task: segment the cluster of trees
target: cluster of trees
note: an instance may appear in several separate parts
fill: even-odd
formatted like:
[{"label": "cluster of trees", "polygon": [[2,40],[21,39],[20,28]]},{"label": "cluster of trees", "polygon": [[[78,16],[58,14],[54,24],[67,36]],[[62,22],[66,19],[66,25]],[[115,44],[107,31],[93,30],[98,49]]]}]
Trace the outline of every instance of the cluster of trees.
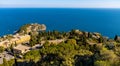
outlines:
[{"label": "cluster of trees", "polygon": [[[63,39],[66,38],[67,40],[56,45],[57,44],[50,44],[50,43],[46,41],[42,48],[41,48],[38,50],[31,51],[27,53],[24,55],[24,59],[28,62],[30,62],[33,64],[31,65],[40,66],[38,65],[43,66],[119,66],[120,64],[120,44],[116,39],[111,41],[111,39],[107,39],[105,42],[105,39],[101,36],[101,34],[99,38],[95,38],[91,36],[94,34],[87,32],[89,33],[82,32],[82,34],[79,33],[74,30],[73,30],[69,32],[60,32],[56,31],[40,32],[40,33],[36,35],[34,34],[30,34],[32,37],[30,44],[33,44],[40,43],[40,41],[45,40]],[[88,40],[92,40],[91,41],[96,43],[91,45],[88,42]],[[35,45],[30,45],[33,46]]]},{"label": "cluster of trees", "polygon": [[[60,43],[61,44],[56,45],[52,44],[52,45],[47,42],[45,43],[47,44],[44,44],[43,48],[42,48],[38,50],[34,50],[29,52],[24,55],[24,59],[26,59],[26,61],[30,61],[28,62],[32,61],[36,63],[33,65],[48,66],[61,66],[59,65],[64,66],[72,66],[76,64],[76,65],[80,65],[78,62],[80,61],[82,65],[85,64],[81,62],[86,60],[85,59],[81,60],[78,60],[79,57],[85,58],[83,57],[87,58],[86,59],[92,56],[93,54],[91,51],[84,49],[78,45],[77,45],[75,40],[73,39],[69,39],[68,41]],[[88,59],[87,61],[89,61]]]},{"label": "cluster of trees", "polygon": [[43,41],[52,40],[59,39],[63,39],[68,37],[68,34],[65,32],[54,31],[56,30],[52,31],[44,32],[46,31],[41,31],[37,34],[36,34],[32,32],[29,33],[30,37],[31,35],[30,46],[34,46],[36,44],[40,44],[42,40]]},{"label": "cluster of trees", "polygon": [[14,62],[15,64],[14,59],[12,59],[8,61],[4,58],[3,59],[3,64],[0,64],[0,66],[15,66],[14,64]]},{"label": "cluster of trees", "polygon": [[27,28],[32,25],[30,24],[26,24],[22,26],[17,32],[18,33],[22,33],[27,34],[27,30],[29,30]]},{"label": "cluster of trees", "polygon": [[[101,36],[102,35],[97,35],[97,39],[96,37],[93,33],[89,32],[85,32],[73,30],[69,32],[50,31],[41,31],[38,33],[31,32],[28,34],[32,37],[31,38],[29,45],[32,46],[34,46],[36,44],[40,44],[42,40],[43,41],[47,41],[43,44],[42,48],[40,48],[36,50],[32,50],[23,55],[22,61],[23,59],[24,61],[22,62],[14,62],[17,63],[23,63],[23,66],[24,66],[25,63],[25,66],[119,66],[120,64],[120,43],[118,39],[118,36],[116,36],[114,40],[112,39],[106,39]],[[66,39],[65,41],[58,44],[49,43],[47,40],[54,40],[57,39]],[[0,51],[1,53],[2,49],[0,46]]]}]

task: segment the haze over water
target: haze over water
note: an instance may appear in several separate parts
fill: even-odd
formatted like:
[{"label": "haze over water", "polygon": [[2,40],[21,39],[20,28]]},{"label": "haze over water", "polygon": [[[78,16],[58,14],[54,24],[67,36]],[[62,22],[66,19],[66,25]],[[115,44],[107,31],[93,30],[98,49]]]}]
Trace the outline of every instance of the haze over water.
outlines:
[{"label": "haze over water", "polygon": [[21,26],[28,23],[36,23],[45,24],[47,26],[47,30],[53,30],[66,31],[70,31],[72,29],[79,29],[84,31],[95,32],[100,32],[102,35],[107,36],[113,38],[116,34],[119,35],[120,35],[120,9],[110,9],[92,8],[60,8],[0,8],[0,36],[7,34],[11,34],[15,31],[19,29],[20,27]]}]

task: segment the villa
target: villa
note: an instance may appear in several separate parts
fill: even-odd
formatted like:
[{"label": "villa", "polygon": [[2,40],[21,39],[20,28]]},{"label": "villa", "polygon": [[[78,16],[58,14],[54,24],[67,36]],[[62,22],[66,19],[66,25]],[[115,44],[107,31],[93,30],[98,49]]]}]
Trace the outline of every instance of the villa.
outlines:
[{"label": "villa", "polygon": [[10,47],[12,43],[13,44],[18,44],[25,43],[29,42],[30,38],[31,38],[30,35],[21,35],[17,34],[12,36],[14,37],[8,40],[9,39],[7,39],[3,41],[0,42],[0,46],[3,46],[5,48]]},{"label": "villa", "polygon": [[20,44],[18,45],[17,46],[13,48],[15,53],[19,54],[23,54],[31,50],[29,49],[32,48],[27,46]]}]

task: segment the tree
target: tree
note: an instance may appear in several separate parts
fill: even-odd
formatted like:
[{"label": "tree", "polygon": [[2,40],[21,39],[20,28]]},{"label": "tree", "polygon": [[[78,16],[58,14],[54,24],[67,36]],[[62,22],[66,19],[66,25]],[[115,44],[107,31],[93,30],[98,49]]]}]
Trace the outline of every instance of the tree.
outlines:
[{"label": "tree", "polygon": [[32,41],[30,41],[30,46],[33,47],[36,43],[34,40]]},{"label": "tree", "polygon": [[111,50],[109,50],[105,48],[104,47],[101,51],[100,49],[101,60],[106,60],[114,62],[112,61],[114,61],[116,57],[115,53]]},{"label": "tree", "polygon": [[24,59],[28,61],[32,61],[31,60],[35,62],[37,62],[41,57],[39,51],[40,50],[33,50],[28,52],[24,55]]},{"label": "tree", "polygon": [[116,42],[120,42],[120,38],[117,34],[114,39]]},{"label": "tree", "polygon": [[13,44],[11,44],[9,49],[14,55],[14,53],[13,46],[14,48]]},{"label": "tree", "polygon": [[117,54],[120,58],[120,47],[116,47],[115,50],[116,56]]},{"label": "tree", "polygon": [[116,40],[117,42],[118,36],[117,34],[114,38],[115,42]]},{"label": "tree", "polygon": [[5,50],[4,47],[0,46],[0,53],[1,53]]},{"label": "tree", "polygon": [[12,59],[8,61],[9,65],[10,66],[14,66],[15,65],[15,61],[16,60]]},{"label": "tree", "polygon": [[76,44],[76,40],[74,39],[68,39],[67,42],[67,44]]},{"label": "tree", "polygon": [[57,36],[61,33],[58,31],[54,30],[53,33],[56,37]]},{"label": "tree", "polygon": [[15,59],[15,66],[18,66],[17,58],[15,57],[14,61]]},{"label": "tree", "polygon": [[45,43],[43,45],[44,48],[50,46],[50,45],[49,41],[45,41]]},{"label": "tree", "polygon": [[31,47],[35,45],[37,43],[37,39],[36,35],[31,34],[33,35],[31,35],[30,45]]},{"label": "tree", "polygon": [[88,38],[92,38],[92,35],[89,31],[88,34]]},{"label": "tree", "polygon": [[32,24],[26,24],[22,26],[18,31],[18,33],[28,34],[28,30],[26,29]]},{"label": "tree", "polygon": [[87,44],[87,39],[85,35],[84,34],[81,38],[82,44],[86,46]]},{"label": "tree", "polygon": [[107,61],[96,61],[94,64],[94,66],[110,66],[109,62]]},{"label": "tree", "polygon": [[103,42],[103,38],[101,37],[98,39],[99,43],[102,43]]},{"label": "tree", "polygon": [[9,66],[8,62],[7,61],[4,57],[3,60],[3,65],[5,66]]}]

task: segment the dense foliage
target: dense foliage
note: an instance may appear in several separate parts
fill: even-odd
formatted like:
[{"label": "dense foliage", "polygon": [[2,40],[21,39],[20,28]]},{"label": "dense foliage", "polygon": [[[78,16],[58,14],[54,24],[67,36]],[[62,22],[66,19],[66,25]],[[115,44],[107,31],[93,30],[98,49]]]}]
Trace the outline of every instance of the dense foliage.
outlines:
[{"label": "dense foliage", "polygon": [[4,47],[0,46],[0,53],[1,53],[5,50]]},{"label": "dense foliage", "polygon": [[[86,32],[77,30],[72,30],[69,32],[61,32],[57,31],[53,30],[55,31],[41,31],[38,33],[30,32],[29,34],[31,37],[30,43],[27,45],[30,45],[32,47],[37,44],[38,44],[42,45],[43,46],[38,49],[32,50],[24,54],[23,53],[23,58],[19,59],[23,61],[18,61],[14,63],[18,63],[19,66],[119,66],[120,64],[120,42],[119,36],[117,36],[113,39],[109,39],[105,37],[104,38],[101,34],[97,33]],[[61,40],[61,39],[65,40],[61,42],[56,44],[54,43],[50,43],[51,40]],[[45,41],[43,45],[42,44],[42,41]],[[3,62],[7,64],[5,60]]]},{"label": "dense foliage", "polygon": [[[24,59],[28,62],[32,63],[31,66],[34,65],[37,66],[119,66],[120,62],[120,43],[118,41],[117,37],[115,37],[115,40],[111,39],[107,39],[99,34],[98,33],[84,32],[76,30],[71,30],[73,31],[67,32],[52,31],[44,32],[46,31],[40,32],[38,33],[40,34],[29,34],[33,37],[31,37],[30,45],[33,46],[36,44],[41,43],[42,40],[46,41],[40,49],[38,50],[31,51],[27,53],[24,55]],[[49,40],[55,40],[57,39],[65,39],[65,41],[57,44],[51,43],[49,43]],[[27,64],[28,65],[30,66],[31,65]]]}]

